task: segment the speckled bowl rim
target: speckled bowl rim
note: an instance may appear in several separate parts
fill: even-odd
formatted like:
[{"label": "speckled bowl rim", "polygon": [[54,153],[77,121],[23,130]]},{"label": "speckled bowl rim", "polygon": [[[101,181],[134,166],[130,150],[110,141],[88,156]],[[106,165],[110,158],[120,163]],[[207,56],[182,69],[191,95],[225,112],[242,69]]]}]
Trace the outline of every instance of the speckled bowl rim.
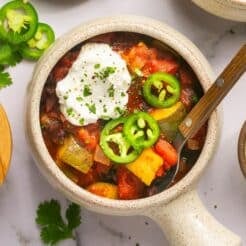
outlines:
[{"label": "speckled bowl rim", "polygon": [[188,174],[179,182],[174,186],[156,195],[146,198],[131,201],[113,200],[100,197],[84,190],[67,178],[55,163],[49,154],[42,137],[39,121],[39,110],[41,93],[49,73],[59,59],[68,51],[76,45],[87,39],[99,34],[116,31],[126,31],[142,33],[164,42],[178,52],[190,65],[194,70],[202,84],[204,91],[208,89],[213,79],[212,71],[207,61],[198,49],[198,48],[182,35],[170,27],[158,21],[145,17],[124,15],[104,18],[89,22],[81,25],[57,40],[54,44],[38,63],[33,74],[33,78],[28,87],[27,95],[26,118],[26,130],[27,136],[32,153],[40,170],[52,185],[63,193],[71,200],[91,210],[108,214],[117,214],[126,215],[139,214],[150,207],[156,206],[170,202],[178,196],[192,188],[197,182],[204,169],[207,165],[214,151],[218,137],[219,128],[218,123],[218,116],[216,112],[211,115],[208,126],[208,133],[203,150],[197,162]]},{"label": "speckled bowl rim", "polygon": [[246,1],[244,0],[192,0],[194,3],[206,11],[219,17],[236,21],[242,22],[246,22]]},{"label": "speckled bowl rim", "polygon": [[241,170],[245,178],[246,178],[246,121],[245,121],[240,131],[238,142],[238,158]]}]

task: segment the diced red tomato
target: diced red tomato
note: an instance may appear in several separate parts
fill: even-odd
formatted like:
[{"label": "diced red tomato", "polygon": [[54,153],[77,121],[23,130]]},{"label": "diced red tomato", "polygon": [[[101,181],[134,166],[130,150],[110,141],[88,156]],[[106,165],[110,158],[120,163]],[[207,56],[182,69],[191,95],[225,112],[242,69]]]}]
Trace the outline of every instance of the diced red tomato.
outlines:
[{"label": "diced red tomato", "polygon": [[122,166],[117,169],[118,193],[119,199],[129,200],[130,199],[136,199],[141,198],[144,194],[145,185],[144,185],[142,181],[138,178],[131,172],[125,167]]},{"label": "diced red tomato", "polygon": [[158,72],[166,72],[172,74],[173,74],[177,73],[179,66],[179,65],[175,60],[171,59],[160,60],[154,59],[156,60],[151,60],[146,63],[142,70],[143,73],[146,77],[153,73]]},{"label": "diced red tomato", "polygon": [[155,146],[155,149],[158,154],[164,159],[164,165],[167,167],[169,167],[168,164],[172,166],[176,164],[178,160],[178,155],[176,150],[170,143],[165,140],[161,139],[159,139]]},{"label": "diced red tomato", "polygon": [[156,177],[163,177],[165,175],[166,169],[164,165],[164,163],[158,170],[156,173]]},{"label": "diced red tomato", "polygon": [[153,73],[160,71],[169,73],[173,74],[177,73],[179,66],[179,65],[175,59],[171,57],[163,58],[157,58],[158,52],[156,48],[149,48],[143,43],[139,43],[139,44],[133,47],[127,54],[123,54],[123,57],[131,68],[133,70],[136,68],[141,69],[144,75],[144,76],[148,76]]}]

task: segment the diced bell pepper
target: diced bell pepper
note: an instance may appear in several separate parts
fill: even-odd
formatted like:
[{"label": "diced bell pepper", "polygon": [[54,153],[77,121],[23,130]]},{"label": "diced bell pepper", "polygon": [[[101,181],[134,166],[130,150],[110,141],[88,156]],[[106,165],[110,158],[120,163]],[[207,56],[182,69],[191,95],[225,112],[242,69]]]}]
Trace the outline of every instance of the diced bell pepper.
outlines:
[{"label": "diced bell pepper", "polygon": [[58,159],[65,163],[82,172],[83,173],[87,173],[90,169],[93,163],[93,155],[87,150],[79,145],[76,141],[71,135],[70,137],[66,138],[63,145],[62,145],[58,151]]}]

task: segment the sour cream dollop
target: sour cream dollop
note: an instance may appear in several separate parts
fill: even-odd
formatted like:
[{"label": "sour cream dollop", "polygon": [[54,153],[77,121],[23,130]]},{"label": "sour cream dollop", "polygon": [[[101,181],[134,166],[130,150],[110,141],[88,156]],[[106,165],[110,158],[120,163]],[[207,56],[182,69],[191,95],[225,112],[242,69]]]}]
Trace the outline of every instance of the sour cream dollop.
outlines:
[{"label": "sour cream dollop", "polygon": [[61,111],[69,122],[75,125],[86,125],[91,123],[95,123],[98,119],[112,119],[117,118],[125,111],[128,100],[127,91],[131,82],[131,77],[127,67],[126,63],[117,52],[113,51],[108,44],[89,43],[82,46],[80,53],[77,59],[73,64],[65,78],[57,83],[56,92],[59,99],[60,109]]}]

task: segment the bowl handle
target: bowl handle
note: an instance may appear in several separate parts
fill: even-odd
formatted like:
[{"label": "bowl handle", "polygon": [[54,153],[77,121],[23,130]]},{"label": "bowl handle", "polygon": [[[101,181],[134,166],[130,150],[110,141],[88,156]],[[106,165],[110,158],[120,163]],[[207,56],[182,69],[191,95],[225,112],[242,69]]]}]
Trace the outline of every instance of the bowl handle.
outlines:
[{"label": "bowl handle", "polygon": [[226,228],[213,218],[213,216],[209,214],[199,198],[196,190],[192,190],[179,197],[175,200],[168,204],[161,207],[157,207],[150,210],[144,215],[146,215],[154,220],[160,225],[163,230],[166,237],[169,241],[170,245],[177,246],[208,246],[212,245],[221,246],[237,246],[241,245],[241,239],[235,234]]}]

